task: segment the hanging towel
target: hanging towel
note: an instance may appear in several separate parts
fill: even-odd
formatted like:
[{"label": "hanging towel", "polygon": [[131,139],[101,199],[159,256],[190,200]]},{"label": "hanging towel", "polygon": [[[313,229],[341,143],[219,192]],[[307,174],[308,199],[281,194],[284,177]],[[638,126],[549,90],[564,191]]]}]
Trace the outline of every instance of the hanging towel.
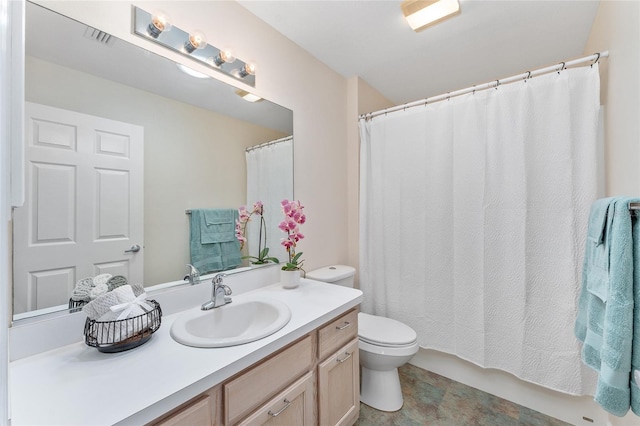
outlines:
[{"label": "hanging towel", "polygon": [[[206,219],[203,209],[192,209],[190,221],[190,263],[198,269],[202,274],[235,268],[241,264],[241,256],[239,243],[235,237],[230,241],[218,242],[202,242],[211,240],[212,236],[207,236],[203,238],[203,226],[206,226]],[[237,211],[229,209],[225,210],[233,212],[233,228],[235,233],[235,220],[238,216]]]},{"label": "hanging towel", "polygon": [[[630,382],[634,311],[634,270],[632,224],[628,204],[636,199],[617,197],[599,201],[593,204],[590,212],[589,229],[583,269],[582,286],[575,328],[575,334],[583,343],[581,355],[583,362],[599,373],[594,400],[610,413],[619,416],[625,415],[630,408]],[[605,228],[601,237],[592,238],[598,235],[603,223]],[[606,213],[606,220],[601,216],[607,202]]]},{"label": "hanging towel", "polygon": [[[640,369],[640,226],[637,221],[633,226],[632,237],[633,235],[633,254],[634,270],[633,274],[634,286],[634,300],[633,331],[632,356],[631,367],[634,373]],[[636,415],[640,416],[640,379],[637,374],[633,374],[633,379],[630,384],[631,392],[631,409]]]},{"label": "hanging towel", "polygon": [[228,242],[236,240],[235,233],[235,222],[237,214],[237,210],[233,209],[202,209],[201,222],[201,244]]}]

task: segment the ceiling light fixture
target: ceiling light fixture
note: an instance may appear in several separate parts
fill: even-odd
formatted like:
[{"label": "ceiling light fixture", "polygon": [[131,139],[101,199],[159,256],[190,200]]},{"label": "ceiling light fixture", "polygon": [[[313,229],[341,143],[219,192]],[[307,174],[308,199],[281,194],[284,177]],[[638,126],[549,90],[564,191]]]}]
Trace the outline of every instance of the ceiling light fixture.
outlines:
[{"label": "ceiling light fixture", "polygon": [[414,31],[418,32],[434,24],[442,21],[460,12],[460,6],[458,0],[404,0],[401,5],[402,10],[406,20]]},{"label": "ceiling light fixture", "polygon": [[184,73],[196,78],[206,79],[207,78],[212,78],[208,75],[192,69],[180,63],[176,63],[177,67]]},{"label": "ceiling light fixture", "polygon": [[236,94],[241,97],[245,100],[249,102],[257,102],[262,100],[262,98],[256,95],[246,91],[239,89],[235,91]]}]

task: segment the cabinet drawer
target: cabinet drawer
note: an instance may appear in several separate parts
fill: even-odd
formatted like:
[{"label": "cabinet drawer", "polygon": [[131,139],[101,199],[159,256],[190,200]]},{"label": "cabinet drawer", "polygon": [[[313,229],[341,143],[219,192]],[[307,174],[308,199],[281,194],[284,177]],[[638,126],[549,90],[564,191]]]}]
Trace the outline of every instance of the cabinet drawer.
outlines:
[{"label": "cabinet drawer", "polygon": [[313,344],[314,333],[304,338],[286,349],[224,385],[225,417],[225,425],[232,425],[271,398],[282,389],[310,370],[315,360],[315,348]]},{"label": "cabinet drawer", "polygon": [[258,409],[250,416],[241,422],[239,426],[254,426],[268,424],[271,426],[289,426],[293,425],[300,426],[310,426],[315,425],[315,398],[313,374],[310,372],[297,381],[284,391],[279,394],[267,403]]},{"label": "cabinet drawer", "polygon": [[177,410],[172,414],[160,421],[154,424],[154,426],[177,426],[182,425],[205,426],[210,426],[214,425],[213,415],[214,411],[212,398],[208,395],[204,395],[186,406]]},{"label": "cabinet drawer", "polygon": [[357,336],[358,327],[357,318],[358,310],[354,309],[319,329],[318,337],[319,341],[318,345],[319,349],[319,359],[322,360],[327,356],[335,351],[349,341]]}]

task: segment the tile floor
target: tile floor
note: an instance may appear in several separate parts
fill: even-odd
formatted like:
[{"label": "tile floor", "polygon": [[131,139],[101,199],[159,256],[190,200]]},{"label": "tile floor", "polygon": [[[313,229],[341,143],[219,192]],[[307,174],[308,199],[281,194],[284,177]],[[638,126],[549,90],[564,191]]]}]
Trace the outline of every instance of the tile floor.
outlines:
[{"label": "tile floor", "polygon": [[361,403],[360,417],[354,425],[359,426],[387,425],[408,426],[417,425],[444,426],[564,426],[569,424],[516,404],[411,365],[407,364],[399,369],[405,404],[401,410],[391,413],[380,412]]}]

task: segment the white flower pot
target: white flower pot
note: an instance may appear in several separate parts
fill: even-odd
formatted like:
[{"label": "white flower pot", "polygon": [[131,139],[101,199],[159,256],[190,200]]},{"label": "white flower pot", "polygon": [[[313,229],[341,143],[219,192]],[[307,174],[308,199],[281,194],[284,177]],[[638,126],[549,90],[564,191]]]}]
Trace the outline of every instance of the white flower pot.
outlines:
[{"label": "white flower pot", "polygon": [[292,271],[281,270],[280,275],[280,281],[283,288],[288,289],[294,289],[298,287],[300,283],[300,270],[296,270]]}]

